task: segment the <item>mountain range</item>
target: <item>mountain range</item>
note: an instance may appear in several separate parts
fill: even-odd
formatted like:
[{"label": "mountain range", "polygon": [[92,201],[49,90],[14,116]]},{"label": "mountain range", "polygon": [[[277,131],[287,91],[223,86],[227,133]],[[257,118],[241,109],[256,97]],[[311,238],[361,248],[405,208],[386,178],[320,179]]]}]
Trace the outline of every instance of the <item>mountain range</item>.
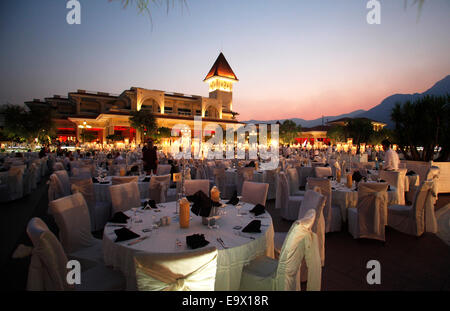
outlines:
[{"label": "mountain range", "polygon": [[[311,120],[306,120],[299,118],[293,118],[289,119],[302,126],[303,127],[308,128],[324,124],[342,118],[349,117],[353,118],[360,117],[368,118],[374,120],[383,122],[388,124],[387,126],[391,128],[393,127],[393,123],[390,118],[390,114],[396,103],[400,103],[402,104],[408,101],[412,101],[413,102],[419,98],[426,95],[431,95],[438,96],[450,94],[450,74],[443,79],[434,84],[430,89],[422,93],[406,94],[395,94],[387,97],[378,105],[368,110],[358,110],[348,113],[335,116],[325,116],[322,118]],[[274,123],[278,121],[282,122],[287,119],[282,119],[280,120],[275,120],[263,121],[255,120],[243,121],[246,123]]]}]

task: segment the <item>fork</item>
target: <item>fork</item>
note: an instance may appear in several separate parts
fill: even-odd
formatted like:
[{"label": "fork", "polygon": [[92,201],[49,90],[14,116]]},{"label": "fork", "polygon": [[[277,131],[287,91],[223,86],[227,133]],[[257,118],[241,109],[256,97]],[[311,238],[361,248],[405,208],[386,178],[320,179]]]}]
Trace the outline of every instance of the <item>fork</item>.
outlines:
[{"label": "fork", "polygon": [[228,249],[228,247],[226,247],[222,239],[221,238],[217,238],[217,241],[221,244],[224,249]]}]

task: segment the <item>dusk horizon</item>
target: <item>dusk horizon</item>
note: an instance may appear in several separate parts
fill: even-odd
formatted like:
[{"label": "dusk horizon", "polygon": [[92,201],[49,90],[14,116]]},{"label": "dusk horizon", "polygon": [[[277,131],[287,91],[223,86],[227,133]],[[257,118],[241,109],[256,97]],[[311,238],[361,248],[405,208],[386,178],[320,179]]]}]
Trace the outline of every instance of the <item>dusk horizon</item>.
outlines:
[{"label": "dusk horizon", "polygon": [[[424,92],[450,73],[450,40],[446,32],[450,27],[450,21],[445,17],[450,5],[448,1],[426,2],[418,17],[417,7],[409,5],[405,10],[403,1],[382,4],[381,25],[369,25],[366,21],[366,1],[308,3],[288,1],[282,3],[249,1],[238,6],[232,1],[227,3],[187,2],[187,7],[178,3],[166,13],[165,7],[152,9],[151,18],[144,14],[138,14],[134,5],[123,10],[120,2],[94,1],[82,2],[82,21],[80,25],[68,25],[65,20],[67,10],[64,2],[44,1],[37,3],[25,1],[1,2],[1,37],[5,48],[1,51],[0,106],[7,103],[23,105],[24,101],[62,95],[81,89],[119,94],[131,87],[135,87],[204,96],[208,94],[208,87],[202,80],[220,52],[224,54],[240,81],[234,85],[233,109],[239,113],[238,120],[265,120],[299,118],[307,120],[319,118],[323,115],[339,115],[361,109],[368,111],[390,95]],[[214,22],[208,23],[208,16],[215,16]],[[271,19],[263,18],[269,11]]]}]

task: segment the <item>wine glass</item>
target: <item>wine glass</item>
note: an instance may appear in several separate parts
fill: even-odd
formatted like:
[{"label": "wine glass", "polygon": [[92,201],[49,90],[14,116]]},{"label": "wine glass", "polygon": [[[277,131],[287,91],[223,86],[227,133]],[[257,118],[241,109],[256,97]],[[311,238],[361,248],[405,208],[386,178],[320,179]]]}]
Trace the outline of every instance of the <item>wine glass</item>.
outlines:
[{"label": "wine glass", "polygon": [[235,206],[238,212],[237,215],[239,217],[243,216],[240,214],[240,209],[242,208],[242,204],[240,202],[235,205]]}]

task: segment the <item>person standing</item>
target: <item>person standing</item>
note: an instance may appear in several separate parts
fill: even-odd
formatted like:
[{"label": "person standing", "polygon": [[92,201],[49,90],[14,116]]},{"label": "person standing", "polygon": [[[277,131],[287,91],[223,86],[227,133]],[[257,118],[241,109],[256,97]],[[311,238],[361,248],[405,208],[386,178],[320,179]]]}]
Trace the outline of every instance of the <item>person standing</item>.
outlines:
[{"label": "person standing", "polygon": [[144,169],[147,173],[147,174],[151,174],[152,171],[155,175],[157,170],[158,160],[156,146],[153,145],[153,141],[149,140],[147,144],[147,148],[143,151],[143,155]]},{"label": "person standing", "polygon": [[400,161],[397,152],[393,150],[390,146],[391,145],[389,141],[385,139],[382,143],[383,149],[385,152],[383,169],[386,170],[398,170]]}]

